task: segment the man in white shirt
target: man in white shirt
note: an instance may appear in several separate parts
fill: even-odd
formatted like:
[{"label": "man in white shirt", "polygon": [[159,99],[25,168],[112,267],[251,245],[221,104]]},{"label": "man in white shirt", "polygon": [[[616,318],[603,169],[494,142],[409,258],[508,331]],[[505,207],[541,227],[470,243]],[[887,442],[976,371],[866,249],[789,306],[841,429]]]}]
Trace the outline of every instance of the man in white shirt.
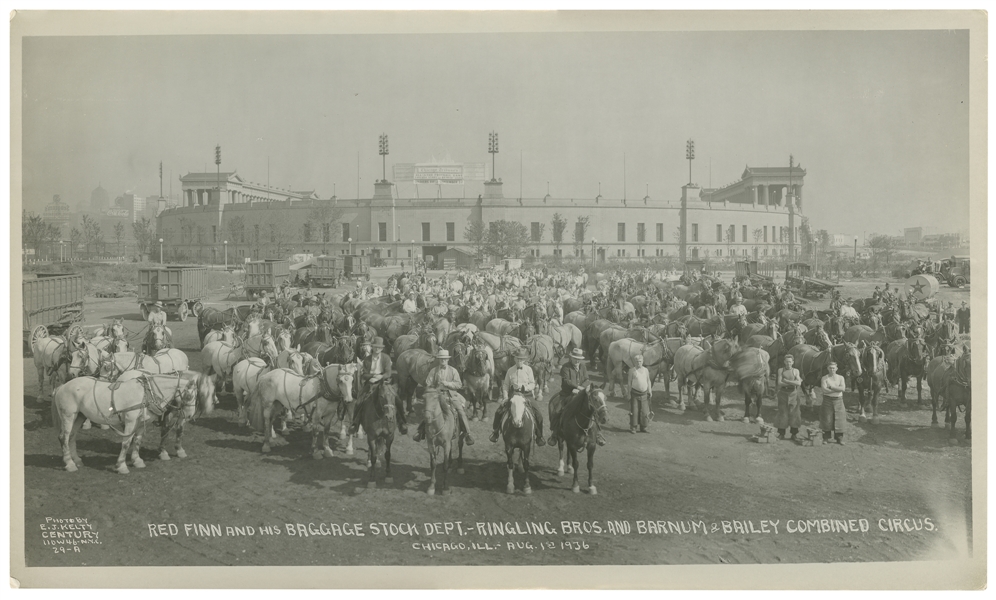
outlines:
[{"label": "man in white shirt", "polygon": [[644,356],[640,354],[634,357],[634,365],[629,372],[629,381],[631,405],[630,420],[630,433],[635,434],[638,423],[642,433],[649,433],[648,428],[650,417],[650,399],[652,391],[652,384],[648,370],[644,365]]},{"label": "man in white shirt", "polygon": [[516,364],[508,370],[502,384],[500,396],[502,403],[495,412],[493,427],[493,432],[490,438],[491,442],[497,442],[502,421],[508,408],[508,402],[513,395],[519,395],[523,397],[532,412],[536,426],[536,442],[538,446],[544,446],[546,442],[543,436],[543,414],[534,400],[533,395],[536,385],[532,369],[524,363],[529,357],[529,351],[525,348],[520,348],[515,357]]},{"label": "man in white shirt", "polygon": [[416,294],[412,291],[404,302],[403,305],[403,312],[411,314],[415,313],[417,311]]},{"label": "man in white shirt", "polygon": [[823,395],[820,418],[824,439],[828,441],[832,433],[840,445],[844,445],[844,426],[846,422],[846,414],[842,395],[846,387],[844,378],[837,373],[837,366],[835,362],[831,362],[828,366],[828,374],[821,379],[821,388]]}]

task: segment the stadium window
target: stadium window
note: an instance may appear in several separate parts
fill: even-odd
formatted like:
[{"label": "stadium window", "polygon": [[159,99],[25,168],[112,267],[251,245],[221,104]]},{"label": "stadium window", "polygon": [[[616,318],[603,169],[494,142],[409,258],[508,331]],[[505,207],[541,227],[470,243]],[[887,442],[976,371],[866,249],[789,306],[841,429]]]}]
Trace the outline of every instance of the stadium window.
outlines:
[{"label": "stadium window", "polygon": [[530,232],[531,236],[531,242],[540,242],[540,222],[531,222]]},{"label": "stadium window", "polygon": [[412,257],[412,252],[410,248],[408,251],[407,249],[407,257],[410,258]]},{"label": "stadium window", "polygon": [[446,241],[455,241],[455,222],[446,222]]},{"label": "stadium window", "polygon": [[748,234],[747,229],[747,225],[743,225],[742,228],[742,242],[747,242],[747,238]]},{"label": "stadium window", "polygon": [[637,242],[646,242],[646,228],[645,223],[637,223]]},{"label": "stadium window", "polygon": [[722,232],[722,228],[721,224],[717,224],[716,227],[716,240],[717,242],[721,242],[723,241]]},{"label": "stadium window", "polygon": [[762,226],[763,234],[763,241],[764,243],[768,243],[768,230],[767,226]]},{"label": "stadium window", "polygon": [[422,224],[422,241],[430,241],[430,223],[424,222]]},{"label": "stadium window", "polygon": [[383,242],[387,241],[387,222],[378,222],[378,237],[379,241]]},{"label": "stadium window", "polygon": [[663,223],[656,223],[656,242],[664,242],[664,227]]},{"label": "stadium window", "polygon": [[341,223],[341,235],[342,233],[341,241],[346,242],[351,237],[350,232],[350,223]]},{"label": "stadium window", "polygon": [[[698,242],[699,240],[699,231],[698,224],[693,222],[692,227],[692,241],[694,242]],[[697,249],[696,252],[697,254]]]},{"label": "stadium window", "polygon": [[557,257],[562,257],[562,249],[554,249],[553,254]]},{"label": "stadium window", "polygon": [[303,234],[304,242],[311,242],[312,230],[312,225],[309,221],[303,224]]},{"label": "stadium window", "polygon": [[617,241],[621,242],[625,242],[626,240],[625,223],[618,223],[617,230]]}]

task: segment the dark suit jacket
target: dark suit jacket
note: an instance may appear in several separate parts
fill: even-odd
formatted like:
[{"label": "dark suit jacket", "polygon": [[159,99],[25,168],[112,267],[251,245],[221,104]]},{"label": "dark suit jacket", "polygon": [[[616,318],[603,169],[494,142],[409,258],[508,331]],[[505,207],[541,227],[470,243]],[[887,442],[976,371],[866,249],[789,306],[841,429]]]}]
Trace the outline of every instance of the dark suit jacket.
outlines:
[{"label": "dark suit jacket", "polygon": [[562,367],[560,374],[562,381],[562,387],[561,394],[565,396],[571,396],[575,388],[588,386],[589,380],[586,365],[583,361],[579,366],[579,370],[575,370],[572,364],[569,362]]},{"label": "dark suit jacket", "polygon": [[[381,351],[380,358],[380,362],[382,377],[384,381],[390,381],[393,373],[393,364],[391,358],[385,353]],[[365,381],[371,372],[373,356],[372,354],[363,360],[363,380]]]}]

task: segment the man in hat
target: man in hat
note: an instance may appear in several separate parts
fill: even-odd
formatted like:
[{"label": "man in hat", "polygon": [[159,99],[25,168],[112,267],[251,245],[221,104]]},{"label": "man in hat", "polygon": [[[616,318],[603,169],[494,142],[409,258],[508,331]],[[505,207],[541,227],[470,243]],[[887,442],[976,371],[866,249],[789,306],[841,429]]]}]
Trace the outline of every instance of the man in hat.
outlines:
[{"label": "man in hat", "polygon": [[967,305],[966,301],[962,301],[961,305],[956,314],[956,318],[959,328],[959,334],[966,333],[964,334],[970,333],[970,310]]},{"label": "man in hat", "polygon": [[[434,365],[427,376],[425,386],[427,395],[431,393],[438,393],[441,401],[448,401],[458,414],[460,426],[463,430],[465,444],[473,445],[474,441],[470,434],[469,423],[464,408],[464,397],[457,392],[463,387],[461,378],[456,369],[449,365],[449,352],[444,348],[440,348],[435,356]],[[426,437],[426,423],[424,419],[419,425],[413,440],[418,443]]]},{"label": "man in hat", "polygon": [[167,316],[163,309],[164,307],[163,303],[157,300],[151,307],[147,320],[149,324],[143,348],[143,352],[147,352],[153,349],[154,340],[152,330],[157,325],[161,325],[164,329],[166,333],[165,343],[168,348],[172,348],[171,330],[166,326]]},{"label": "man in hat", "polygon": [[[375,337],[369,345],[370,353],[361,363],[360,374],[360,388],[359,401],[355,411],[349,433],[355,436],[362,421],[363,412],[367,404],[366,400],[376,391],[375,387],[384,381],[389,381],[393,375],[393,364],[391,358],[382,352],[384,345],[382,337]],[[403,404],[399,395],[396,402],[398,430],[403,435],[407,434],[407,426]]]},{"label": "man in hat", "polygon": [[404,302],[402,307],[403,313],[414,314],[417,310],[416,295],[414,291],[409,293],[408,298]]},{"label": "man in hat", "polygon": [[[569,355],[569,362],[562,367],[560,372],[561,380],[561,391],[559,395],[552,397],[549,406],[550,425],[551,435],[548,442],[552,446],[557,444],[560,417],[562,413],[563,406],[576,394],[580,392],[590,384],[583,351],[579,348],[574,348]],[[594,423],[593,429],[598,445],[605,445],[605,440],[596,421]]]},{"label": "man in hat", "polygon": [[525,364],[529,356],[528,348],[520,348],[515,355],[515,365],[508,370],[501,387],[501,404],[495,412],[492,434],[489,441],[497,442],[503,417],[507,411],[509,401],[513,395],[517,394],[523,397],[533,414],[536,425],[536,442],[538,446],[542,446],[546,443],[543,437],[543,415],[532,396],[536,386],[535,379],[531,367]]}]

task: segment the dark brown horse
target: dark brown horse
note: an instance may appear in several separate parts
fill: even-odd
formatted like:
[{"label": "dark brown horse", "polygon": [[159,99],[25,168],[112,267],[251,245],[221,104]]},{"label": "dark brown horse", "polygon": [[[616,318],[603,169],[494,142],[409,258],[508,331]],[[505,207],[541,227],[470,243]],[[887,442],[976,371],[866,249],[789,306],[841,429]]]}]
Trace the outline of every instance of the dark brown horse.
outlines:
[{"label": "dark brown horse", "polygon": [[596,422],[600,425],[607,424],[607,411],[605,395],[602,389],[590,385],[567,401],[558,415],[552,415],[551,428],[557,439],[560,456],[558,475],[562,476],[565,471],[564,451],[566,446],[569,463],[568,470],[573,473],[572,492],[580,493],[578,477],[578,452],[587,448],[587,461],[589,494],[596,495],[597,491],[593,481],[594,456],[597,446],[593,429]]},{"label": "dark brown horse", "polygon": [[374,386],[366,401],[368,406],[362,412],[363,417],[361,424],[366,434],[368,443],[368,477],[367,488],[376,488],[375,470],[378,456],[383,455],[385,470],[385,484],[394,483],[391,474],[391,449],[394,439],[394,432],[397,425],[396,416],[397,387],[393,384],[387,382]]},{"label": "dark brown horse", "polygon": [[462,379],[467,398],[471,405],[472,411],[469,419],[474,420],[478,418],[478,410],[480,410],[480,420],[485,420],[487,416],[486,403],[490,399],[491,387],[491,377],[487,369],[488,359],[487,352],[483,346],[475,346],[470,351],[466,365],[462,374]]},{"label": "dark brown horse", "polygon": [[[861,351],[861,361],[862,371],[861,375],[855,378],[857,391],[859,396],[860,412],[859,420],[863,421],[867,419],[866,410],[867,403],[871,405],[871,424],[878,424],[878,414],[877,409],[879,393],[884,389],[888,390],[888,382],[886,377],[887,369],[887,364],[883,350],[876,344],[872,343],[865,346]],[[868,397],[866,404],[866,393]]]}]

